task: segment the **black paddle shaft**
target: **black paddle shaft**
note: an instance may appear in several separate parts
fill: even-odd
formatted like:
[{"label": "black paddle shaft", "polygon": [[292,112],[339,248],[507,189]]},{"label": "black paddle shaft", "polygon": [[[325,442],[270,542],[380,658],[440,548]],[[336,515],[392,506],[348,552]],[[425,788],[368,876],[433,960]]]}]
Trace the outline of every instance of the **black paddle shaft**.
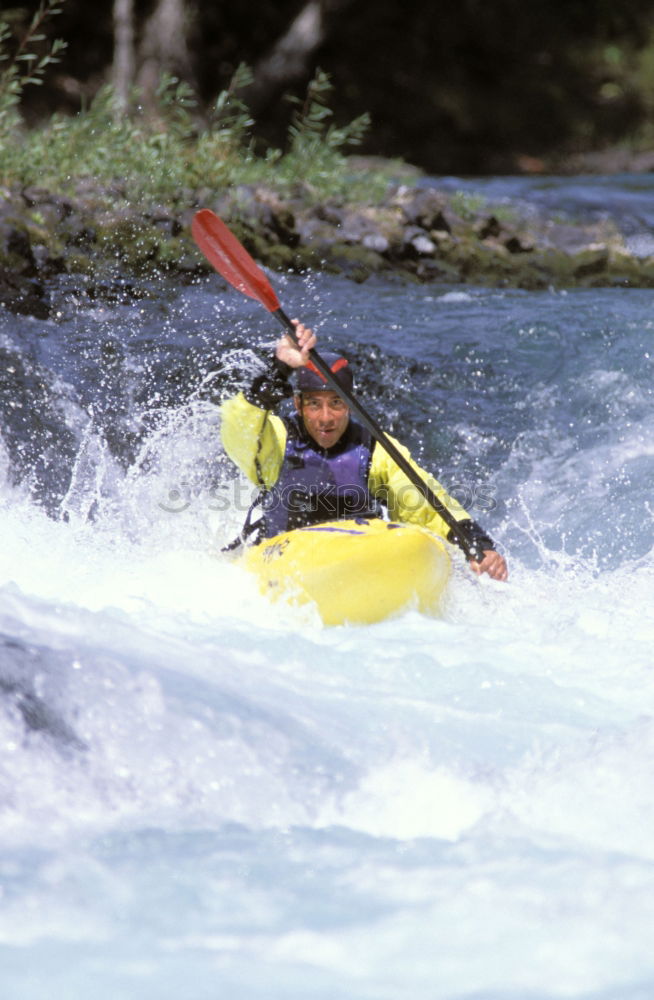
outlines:
[{"label": "black paddle shaft", "polygon": [[[406,458],[396,447],[377,422],[363,407],[347,388],[340,385],[328,365],[315,350],[311,349],[309,353],[310,360],[333,390],[343,399],[376,440],[404,473],[412,484],[446,523],[451,530],[451,536],[463,550],[467,558],[479,562],[484,559],[484,553],[476,542],[467,535],[463,526],[422,479]],[[284,328],[294,342],[298,344],[294,325],[281,307],[273,310],[273,314]]]}]

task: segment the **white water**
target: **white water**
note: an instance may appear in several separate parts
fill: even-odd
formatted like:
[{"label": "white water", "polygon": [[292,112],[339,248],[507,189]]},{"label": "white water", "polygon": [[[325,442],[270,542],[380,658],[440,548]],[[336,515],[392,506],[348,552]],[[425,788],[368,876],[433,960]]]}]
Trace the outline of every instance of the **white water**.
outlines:
[{"label": "white water", "polygon": [[0,913],[3,995],[11,998],[83,997],[92,984],[97,997],[444,997],[645,996],[654,982],[651,931],[654,921],[654,799],[651,776],[654,760],[652,558],[595,576],[564,560],[545,572],[514,565],[509,586],[473,581],[459,565],[443,621],[412,615],[372,627],[321,629],[309,613],[270,609],[237,567],[178,541],[164,553],[158,526],[145,543],[98,536],[87,526],[57,523],[19,502],[5,511],[0,594],[0,630],[26,644],[15,662],[16,677],[36,676],[34,688],[52,713],[45,731],[26,731],[18,708],[6,704],[0,716],[0,823],[2,906]]},{"label": "white water", "polygon": [[[494,485],[508,512],[489,516],[491,531],[509,546],[510,584],[475,579],[458,559],[443,619],[410,614],[372,627],[322,629],[312,611],[267,604],[241,569],[217,553],[242,516],[209,487],[205,472],[221,462],[214,408],[195,400],[170,409],[124,473],[79,413],[80,437],[70,485],[59,507],[67,521],[48,516],[8,474],[10,452],[1,455],[0,634],[0,982],[2,1000],[216,1000],[459,1000],[650,1000],[654,993],[654,782],[654,557],[650,547],[651,395],[643,375],[647,302],[609,292],[563,297],[475,291],[427,292],[391,287],[376,295],[342,285],[343,310],[358,312],[356,333],[369,343],[380,313],[406,308],[407,349],[435,357],[434,413],[445,394],[447,426],[482,463],[499,447]],[[485,378],[460,390],[458,376],[478,364]],[[515,364],[519,387],[505,380]]]}]

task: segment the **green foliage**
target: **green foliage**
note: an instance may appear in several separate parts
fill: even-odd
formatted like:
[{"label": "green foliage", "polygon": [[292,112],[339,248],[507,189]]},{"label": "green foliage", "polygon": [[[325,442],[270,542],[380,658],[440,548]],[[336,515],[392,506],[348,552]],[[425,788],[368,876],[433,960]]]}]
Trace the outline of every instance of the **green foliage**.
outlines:
[{"label": "green foliage", "polygon": [[328,75],[319,68],[308,86],[304,101],[290,96],[286,100],[295,107],[288,130],[287,150],[267,150],[264,161],[266,171],[275,166],[275,183],[282,188],[302,184],[311,186],[319,197],[332,197],[353,202],[365,200],[370,203],[381,201],[392,179],[393,164],[373,170],[352,172],[345,153],[347,147],[360,145],[370,126],[370,117],[367,112],[357,117],[345,126],[338,126],[330,120],[333,114],[328,102],[333,95],[333,86]]},{"label": "green foliage", "polygon": [[62,0],[44,0],[35,14],[24,36],[12,54],[10,50],[13,39],[11,27],[6,21],[0,20],[0,64],[5,64],[0,73],[0,144],[4,144],[10,137],[12,131],[18,127],[20,120],[18,108],[24,89],[31,85],[41,85],[48,66],[58,62],[67,44],[58,38],[42,48],[42,43],[47,41],[41,31],[48,19],[60,13]]},{"label": "green foliage", "polygon": [[[420,0],[380,0],[348,5],[347,17],[327,17],[329,66],[340,81],[338,94],[333,99],[326,76],[317,74],[304,100],[294,102],[291,130],[287,140],[276,99],[265,108],[260,126],[284,150],[257,150],[258,167],[283,160],[289,180],[294,170],[301,177],[300,160],[316,158],[314,173],[329,174],[348,142],[358,140],[354,124],[366,125],[365,117],[341,128],[362,106],[374,115],[376,150],[383,155],[401,155],[432,173],[482,174],[522,168],[526,157],[541,158],[546,166],[555,166],[558,158],[622,142],[651,147],[654,134],[654,15],[651,0],[559,0],[526,5],[523,0],[472,1],[448,7],[446,18],[441,5]],[[112,0],[94,4],[85,0],[0,0],[0,39],[0,140],[8,141],[13,130],[20,129],[19,109],[30,107],[29,81],[40,82],[57,50],[48,50],[43,23],[64,6],[70,47],[66,57],[65,75],[80,81],[108,74],[112,48]],[[198,79],[208,81],[234,60],[234,52],[252,63],[261,58],[264,41],[282,37],[298,2],[230,4],[227,18],[225,4],[185,2],[189,20],[193,67]],[[239,96],[247,85],[242,79],[231,83],[211,108],[190,109],[203,157],[220,165],[221,174],[237,146],[249,171],[256,166],[251,159],[254,124]],[[141,44],[154,0],[134,5],[136,37]],[[62,97],[53,90],[31,105],[39,113]],[[29,40],[17,54],[18,32],[8,28],[23,23]],[[41,2],[34,28],[26,25]],[[391,52],[392,60],[378,55]]]},{"label": "green foliage", "polygon": [[302,156],[325,150],[338,153],[346,146],[360,144],[370,126],[370,117],[366,112],[344,127],[326,126],[327,120],[334,114],[327,103],[333,94],[333,86],[328,75],[318,68],[315,75],[309,84],[304,102],[292,96],[287,99],[299,109],[294,113],[289,129],[289,135],[292,154]]},{"label": "green foliage", "polygon": [[[6,144],[0,167],[0,182],[50,186],[59,190],[74,189],[82,178],[91,178],[96,187],[121,188],[129,198],[177,202],[184,193],[200,189],[218,191],[241,184],[271,183],[283,191],[301,183],[314,189],[317,196],[381,199],[391,178],[382,170],[353,175],[343,151],[347,145],[359,144],[370,122],[365,114],[342,128],[329,121],[333,114],[326,103],[333,90],[327,75],[319,71],[292,118],[287,151],[270,148],[257,152],[252,132],[255,123],[239,94],[251,83],[252,73],[244,64],[238,68],[227,89],[219,95],[207,119],[201,120],[191,87],[168,74],[162,77],[153,107],[128,114],[120,110],[111,87],[102,88],[90,106],[74,116],[54,115],[44,126],[28,130],[21,128],[15,104],[11,130],[21,140]],[[139,95],[134,93],[131,107],[139,108]]]},{"label": "green foliage", "polygon": [[240,146],[246,143],[254,122],[246,105],[238,95],[253,82],[253,75],[250,67],[242,62],[237,68],[227,88],[219,94],[211,111],[210,120],[211,132],[219,136],[222,141],[231,145]]},{"label": "green foliage", "polygon": [[194,150],[192,168],[197,177],[198,183],[205,183],[208,178],[214,178],[214,183],[230,182],[233,171],[247,168],[254,159],[254,144],[250,133],[255,123],[247,107],[238,94],[252,82],[252,72],[248,66],[241,64],[236,70],[227,88],[220,93],[211,108],[207,125],[198,135]]},{"label": "green foliage", "polygon": [[458,190],[451,195],[450,202],[452,210],[458,215],[465,220],[472,220],[488,207],[488,201],[486,197],[480,194]]}]

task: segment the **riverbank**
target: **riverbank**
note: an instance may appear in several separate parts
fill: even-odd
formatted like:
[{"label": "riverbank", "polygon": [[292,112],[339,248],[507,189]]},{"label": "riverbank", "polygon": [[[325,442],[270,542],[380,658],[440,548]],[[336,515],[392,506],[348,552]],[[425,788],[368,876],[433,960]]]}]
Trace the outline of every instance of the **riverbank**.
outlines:
[{"label": "riverbank", "polygon": [[[654,287],[654,256],[640,257],[628,252],[625,240],[610,218],[589,224],[551,218],[505,205],[494,206],[480,197],[418,185],[419,172],[399,164],[396,178],[379,204],[349,204],[345,198],[318,196],[309,183],[299,183],[281,193],[272,185],[238,185],[220,193],[211,189],[180,191],[174,201],[135,204],[121,184],[105,187],[88,180],[79,183],[73,196],[34,186],[0,189],[0,296],[5,309],[45,318],[50,312],[48,286],[57,275],[78,275],[87,295],[98,298],[162,273],[173,273],[188,281],[209,269],[190,237],[190,221],[199,207],[212,208],[227,222],[259,262],[274,270],[325,270],[361,282],[376,273],[395,274],[408,281],[527,288],[591,286]],[[374,165],[359,158],[350,158],[348,166],[357,176]]]}]

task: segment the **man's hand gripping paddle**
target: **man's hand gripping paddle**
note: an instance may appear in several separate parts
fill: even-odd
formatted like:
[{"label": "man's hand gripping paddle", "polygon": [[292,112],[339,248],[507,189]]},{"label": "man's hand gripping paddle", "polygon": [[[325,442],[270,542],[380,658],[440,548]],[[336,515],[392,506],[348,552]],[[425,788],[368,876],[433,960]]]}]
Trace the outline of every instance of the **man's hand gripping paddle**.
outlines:
[{"label": "man's hand gripping paddle", "polygon": [[[207,208],[196,212],[192,222],[192,234],[199,248],[210,263],[235,289],[257,300],[274,315],[291,339],[297,344],[294,325],[282,309],[276,295],[267,278],[251,256],[219,217]],[[349,390],[339,384],[325,361],[314,348],[309,353],[310,360],[328,384],[347,404],[360,421],[396,463],[415,487],[449,527],[452,535],[469,559],[479,562],[483,560],[484,554],[476,543],[467,536],[464,528],[423,480],[374,419],[364,409]]]}]

